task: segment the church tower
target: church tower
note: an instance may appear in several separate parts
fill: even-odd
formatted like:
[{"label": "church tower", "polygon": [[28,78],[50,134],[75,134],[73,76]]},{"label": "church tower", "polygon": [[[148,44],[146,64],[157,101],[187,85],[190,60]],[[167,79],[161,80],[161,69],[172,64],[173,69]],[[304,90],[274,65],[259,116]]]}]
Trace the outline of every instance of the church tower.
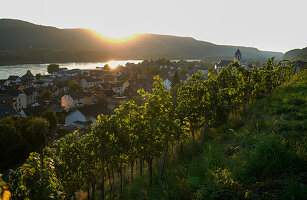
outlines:
[{"label": "church tower", "polygon": [[234,57],[234,61],[238,60],[239,64],[241,64],[242,58],[241,53],[239,47],[238,48],[238,49],[235,54]]}]

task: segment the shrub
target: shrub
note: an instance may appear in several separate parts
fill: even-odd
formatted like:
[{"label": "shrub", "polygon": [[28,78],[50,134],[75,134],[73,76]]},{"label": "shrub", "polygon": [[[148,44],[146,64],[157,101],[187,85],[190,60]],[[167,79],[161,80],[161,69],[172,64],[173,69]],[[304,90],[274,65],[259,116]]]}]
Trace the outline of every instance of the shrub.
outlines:
[{"label": "shrub", "polygon": [[213,178],[211,183],[208,184],[201,188],[201,194],[200,199],[243,199],[244,195],[244,191],[239,183],[233,179],[231,172],[227,169],[223,169],[219,168],[218,169],[210,171]]}]

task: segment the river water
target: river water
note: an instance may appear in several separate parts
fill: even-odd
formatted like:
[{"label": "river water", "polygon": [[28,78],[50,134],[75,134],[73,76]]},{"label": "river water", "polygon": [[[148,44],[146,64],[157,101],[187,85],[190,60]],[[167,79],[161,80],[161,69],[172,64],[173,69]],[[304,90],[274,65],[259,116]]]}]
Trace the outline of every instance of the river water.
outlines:
[{"label": "river water", "polygon": [[[47,74],[47,66],[50,64],[48,63],[44,64],[24,64],[14,65],[4,66],[0,66],[0,79],[6,79],[11,75],[23,76],[29,69],[31,71],[33,75],[40,73],[43,75]],[[82,69],[94,69],[97,67],[102,67],[106,64],[109,64],[111,68],[113,68],[119,65],[124,65],[129,62],[130,63],[134,63],[136,64],[141,62],[144,60],[123,60],[121,61],[98,62],[90,62],[70,63],[61,63],[59,64],[61,68],[65,67],[69,69],[73,69],[77,68]]]}]

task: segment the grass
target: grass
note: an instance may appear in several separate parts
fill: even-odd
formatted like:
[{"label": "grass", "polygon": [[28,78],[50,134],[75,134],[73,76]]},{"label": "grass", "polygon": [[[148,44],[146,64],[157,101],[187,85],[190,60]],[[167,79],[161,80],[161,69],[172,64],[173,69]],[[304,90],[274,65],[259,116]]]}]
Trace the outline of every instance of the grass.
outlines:
[{"label": "grass", "polygon": [[[178,157],[179,149],[173,156],[169,153],[162,185],[156,181],[149,191],[148,186],[148,177],[145,175],[137,178],[132,182],[125,185],[122,199],[307,199],[307,155],[306,151],[307,139],[307,70],[300,74],[265,98],[250,105],[245,109],[231,114],[227,122],[222,127],[209,129],[206,134],[206,141],[204,146],[200,146],[198,141],[184,146],[184,154]],[[159,171],[159,159],[154,169],[153,178],[157,181]],[[118,199],[117,195],[109,195],[108,199]]]}]

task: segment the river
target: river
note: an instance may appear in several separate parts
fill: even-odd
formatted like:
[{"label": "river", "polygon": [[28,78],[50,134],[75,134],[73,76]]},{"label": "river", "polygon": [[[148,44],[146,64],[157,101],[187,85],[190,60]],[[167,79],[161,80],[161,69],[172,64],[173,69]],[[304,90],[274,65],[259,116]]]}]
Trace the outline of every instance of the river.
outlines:
[{"label": "river", "polygon": [[[40,73],[43,75],[47,74],[47,66],[50,64],[48,63],[44,64],[22,64],[16,65],[0,66],[0,79],[6,79],[11,75],[23,76],[29,69],[31,71],[33,75]],[[59,64],[61,68],[65,67],[69,69],[73,69],[77,68],[82,69],[94,69],[97,67],[102,67],[106,64],[109,64],[111,68],[113,68],[119,65],[124,65],[129,62],[130,63],[134,63],[136,64],[141,62],[144,60],[123,60],[121,61],[98,62],[90,62],[70,63],[61,63]]]}]

